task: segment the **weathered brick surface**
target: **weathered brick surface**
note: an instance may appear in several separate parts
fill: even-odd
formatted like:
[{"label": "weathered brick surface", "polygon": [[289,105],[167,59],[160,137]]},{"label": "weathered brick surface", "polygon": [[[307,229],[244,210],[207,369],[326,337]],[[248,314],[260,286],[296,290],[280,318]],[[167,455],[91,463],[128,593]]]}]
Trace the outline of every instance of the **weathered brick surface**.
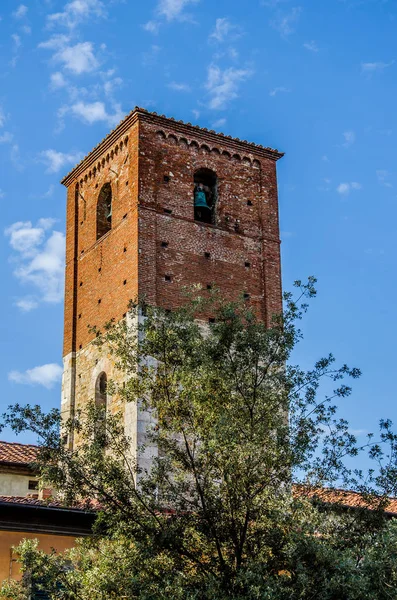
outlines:
[{"label": "weathered brick surface", "polygon": [[[62,181],[68,188],[67,211],[65,317],[64,348],[65,366],[63,396],[63,410],[67,415],[94,395],[95,380],[101,369],[106,369],[109,379],[115,376],[107,354],[100,354],[91,343],[92,337],[87,325],[101,326],[111,318],[118,320],[125,314],[129,299],[142,295],[149,303],[171,309],[185,302],[184,287],[199,283],[205,288],[214,283],[226,297],[233,298],[242,293],[249,294],[249,301],[263,320],[269,322],[271,315],[281,309],[281,290],[276,162],[282,155],[278,152],[175,121],[138,109],[132,113]],[[215,225],[194,221],[194,173],[201,168],[208,168],[216,172],[218,181]],[[96,206],[101,187],[109,181],[112,185],[112,229],[100,239],[96,239]],[[130,434],[136,439],[137,415],[130,415]]]},{"label": "weathered brick surface", "polygon": [[[271,314],[280,310],[281,303],[277,191],[275,162],[272,158],[256,157],[254,153],[238,154],[228,140],[220,138],[218,145],[208,144],[194,136],[187,137],[175,134],[171,122],[168,128],[159,128],[158,123],[144,122],[140,125],[139,146],[139,291],[147,296],[148,302],[171,308],[184,302],[183,287],[198,283],[206,288],[207,284],[216,284],[225,296],[232,298],[245,291],[263,319],[269,319]],[[203,167],[212,169],[218,176],[216,225],[194,222],[193,181],[195,171]],[[171,281],[165,281],[165,275],[171,276]],[[166,249],[161,246],[162,242],[168,242]],[[164,209],[171,210],[171,214],[164,213]],[[169,182],[164,182],[164,176],[168,176]],[[210,258],[204,256],[209,252]]]}]

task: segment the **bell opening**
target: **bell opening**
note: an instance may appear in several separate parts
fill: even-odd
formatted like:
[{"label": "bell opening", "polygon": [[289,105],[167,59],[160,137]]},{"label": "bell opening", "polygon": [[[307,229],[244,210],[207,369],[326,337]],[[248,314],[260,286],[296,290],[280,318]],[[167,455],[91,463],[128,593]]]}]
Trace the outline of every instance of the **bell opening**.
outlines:
[{"label": "bell opening", "polygon": [[195,220],[211,224],[215,224],[215,208],[217,196],[217,177],[215,172],[206,168],[202,168],[195,172],[194,179],[194,210]]}]

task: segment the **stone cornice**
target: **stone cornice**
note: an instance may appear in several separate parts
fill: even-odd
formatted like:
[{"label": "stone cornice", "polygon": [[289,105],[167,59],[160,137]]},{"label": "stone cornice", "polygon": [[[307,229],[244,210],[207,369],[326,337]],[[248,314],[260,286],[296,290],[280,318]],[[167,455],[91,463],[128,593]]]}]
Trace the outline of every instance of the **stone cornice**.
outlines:
[{"label": "stone cornice", "polygon": [[229,136],[204,128],[160,115],[154,112],[150,112],[142,108],[135,107],[119,124],[116,128],[109,133],[93,150],[62,179],[61,183],[67,187],[72,181],[80,176],[80,174],[92,164],[107,150],[133,125],[138,121],[146,122],[166,128],[170,128],[175,132],[186,135],[196,137],[202,141],[206,141],[212,144],[232,148],[238,151],[247,153],[276,161],[284,155],[284,154],[276,150],[243,140]]}]

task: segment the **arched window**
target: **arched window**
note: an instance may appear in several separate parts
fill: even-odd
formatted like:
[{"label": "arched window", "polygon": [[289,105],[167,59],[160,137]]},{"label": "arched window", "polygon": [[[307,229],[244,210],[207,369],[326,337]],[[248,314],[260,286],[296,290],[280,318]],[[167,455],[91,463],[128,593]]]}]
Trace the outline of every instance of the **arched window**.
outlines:
[{"label": "arched window", "polygon": [[95,386],[95,405],[98,412],[97,421],[95,425],[95,439],[101,443],[105,444],[106,422],[107,400],[107,376],[105,372],[102,372],[97,378]]},{"label": "arched window", "polygon": [[108,181],[102,187],[99,194],[97,204],[97,239],[99,239],[111,229],[112,225],[112,192],[111,185]]},{"label": "arched window", "polygon": [[195,220],[207,223],[215,223],[215,212],[217,197],[217,176],[215,172],[207,168],[201,168],[194,173],[194,210]]}]

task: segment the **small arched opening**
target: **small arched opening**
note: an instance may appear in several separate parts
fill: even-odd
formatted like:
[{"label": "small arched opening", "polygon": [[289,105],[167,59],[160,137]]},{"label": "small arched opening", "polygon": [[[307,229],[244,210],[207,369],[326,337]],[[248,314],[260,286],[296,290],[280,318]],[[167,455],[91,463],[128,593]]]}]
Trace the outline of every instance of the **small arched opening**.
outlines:
[{"label": "small arched opening", "polygon": [[96,413],[95,434],[95,438],[101,445],[105,445],[106,423],[107,401],[107,376],[105,372],[103,372],[98,375],[95,386],[95,401]]},{"label": "small arched opening", "polygon": [[201,168],[194,173],[194,216],[196,221],[213,224],[215,223],[215,215],[217,196],[217,176],[215,172],[207,168]]},{"label": "small arched opening", "polygon": [[97,204],[97,240],[107,233],[112,227],[112,192],[111,185],[108,181],[102,187],[99,194]]}]

